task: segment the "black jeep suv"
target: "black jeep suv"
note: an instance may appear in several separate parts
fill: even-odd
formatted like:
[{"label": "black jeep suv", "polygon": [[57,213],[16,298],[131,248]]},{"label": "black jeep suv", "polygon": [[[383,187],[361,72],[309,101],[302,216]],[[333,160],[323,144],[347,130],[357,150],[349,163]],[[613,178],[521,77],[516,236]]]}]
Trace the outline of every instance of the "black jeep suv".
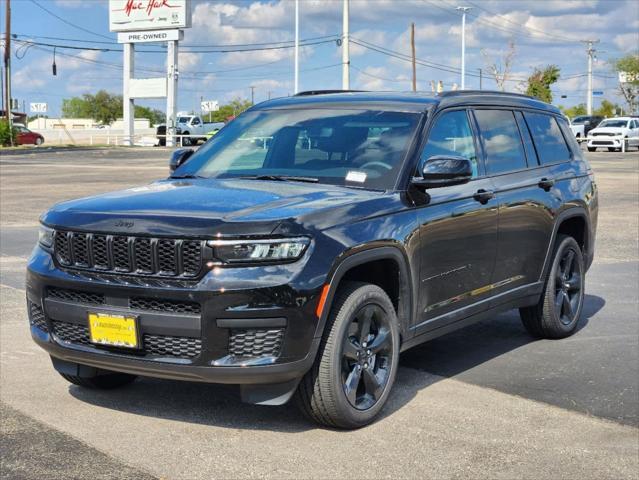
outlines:
[{"label": "black jeep suv", "polygon": [[244,401],[262,404],[281,404],[293,397],[309,417],[325,425],[352,429],[372,422],[390,395],[401,351],[507,309],[519,308],[525,329],[537,337],[562,338],[575,332],[584,300],[584,276],[593,259],[598,200],[593,174],[558,109],[522,95],[465,91],[429,97],[412,94],[349,92],[310,92],[257,105],[235,119],[198,150],[176,150],[171,160],[169,178],[148,185],[58,204],[42,216],[39,241],[28,263],[27,297],[32,337],[50,354],[56,370],[71,383],[90,388],[112,388],[130,383],[137,375],[238,385]]}]

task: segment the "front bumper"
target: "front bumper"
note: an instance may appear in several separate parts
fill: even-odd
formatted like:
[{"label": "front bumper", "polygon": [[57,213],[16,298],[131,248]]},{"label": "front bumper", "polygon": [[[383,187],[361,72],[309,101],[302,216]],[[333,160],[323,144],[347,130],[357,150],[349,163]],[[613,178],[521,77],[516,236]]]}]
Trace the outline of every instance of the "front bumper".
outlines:
[{"label": "front bumper", "polygon": [[[108,370],[161,378],[231,384],[266,384],[287,382],[301,377],[313,364],[320,340],[317,334],[318,321],[314,313],[319,292],[317,288],[306,290],[295,289],[293,280],[301,267],[294,264],[268,267],[268,272],[231,269],[207,273],[201,280],[191,283],[128,278],[112,275],[96,276],[58,268],[49,253],[36,246],[29,261],[27,273],[27,303],[42,315],[39,322],[31,321],[32,338],[53,357],[69,362]],[[87,341],[88,313],[97,311],[137,316],[143,349],[136,351],[98,346]],[[238,288],[242,283],[251,288]]]},{"label": "front bumper", "polygon": [[623,135],[617,136],[589,136],[587,139],[587,146],[593,148],[599,147],[604,148],[604,147],[617,148],[622,148],[625,139]]}]

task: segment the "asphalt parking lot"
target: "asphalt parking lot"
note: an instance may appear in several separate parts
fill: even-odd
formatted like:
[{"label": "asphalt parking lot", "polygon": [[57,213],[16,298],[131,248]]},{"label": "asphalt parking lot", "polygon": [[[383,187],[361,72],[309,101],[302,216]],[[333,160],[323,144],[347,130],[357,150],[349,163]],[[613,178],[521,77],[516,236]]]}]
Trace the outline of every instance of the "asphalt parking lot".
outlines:
[{"label": "asphalt parking lot", "polygon": [[379,422],[358,431],[342,432],[318,428],[306,421],[292,406],[262,407],[241,404],[233,387],[142,379],[119,391],[93,392],[70,386],[54,372],[46,355],[30,341],[24,303],[24,267],[36,238],[38,214],[57,201],[138,185],[167,175],[168,151],[164,149],[128,149],[124,148],[0,155],[0,414],[2,419],[0,442],[0,477],[7,478],[419,478],[639,478],[639,153],[588,153],[600,190],[600,210],[595,262],[587,277],[586,302],[579,331],[567,340],[535,341],[526,335],[514,310],[403,353],[398,379],[390,402]]}]

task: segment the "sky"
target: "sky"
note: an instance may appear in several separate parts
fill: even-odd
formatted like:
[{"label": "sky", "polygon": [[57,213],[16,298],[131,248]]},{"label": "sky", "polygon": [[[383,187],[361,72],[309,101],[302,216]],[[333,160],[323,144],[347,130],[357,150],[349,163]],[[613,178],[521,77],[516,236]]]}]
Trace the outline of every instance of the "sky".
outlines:
[{"label": "sky", "polygon": [[[516,47],[510,82],[506,82],[507,91],[521,91],[523,82],[536,67],[554,64],[561,68],[561,80],[553,87],[554,103],[569,106],[586,102],[587,57],[584,39],[600,39],[594,70],[594,89],[604,94],[594,99],[595,108],[603,98],[621,103],[616,91],[617,80],[610,63],[625,54],[639,52],[639,2],[622,0],[469,0],[350,0],[351,61],[351,89],[408,91],[411,87],[410,41],[410,23],[415,23],[418,90],[431,91],[431,80],[442,81],[447,90],[460,83],[461,47],[461,14],[454,8],[459,5],[471,7],[466,22],[466,88],[479,88],[479,68],[483,69],[483,89],[496,89],[488,66],[503,59],[511,40]],[[180,47],[178,108],[184,111],[199,111],[200,99],[224,102],[237,97],[250,99],[252,85],[256,102],[293,93],[293,48],[271,48],[290,45],[294,37],[294,0],[238,1],[192,0],[193,28],[187,29]],[[59,116],[62,99],[103,90],[122,94],[122,52],[116,51],[56,49],[57,76],[52,75],[53,47],[15,42],[12,47],[13,97],[26,102],[47,102],[50,116]],[[115,33],[109,32],[107,0],[12,0],[12,32],[18,40],[80,47],[120,49]],[[336,44],[342,29],[342,0],[300,0],[300,37],[307,45],[300,49],[300,90],[341,88],[341,48]],[[166,54],[160,44],[140,44],[135,59],[137,78],[160,77],[166,69]],[[136,100],[138,104],[165,110],[164,100]],[[4,28],[4,2],[0,22]],[[244,48],[260,50],[227,52]]]}]

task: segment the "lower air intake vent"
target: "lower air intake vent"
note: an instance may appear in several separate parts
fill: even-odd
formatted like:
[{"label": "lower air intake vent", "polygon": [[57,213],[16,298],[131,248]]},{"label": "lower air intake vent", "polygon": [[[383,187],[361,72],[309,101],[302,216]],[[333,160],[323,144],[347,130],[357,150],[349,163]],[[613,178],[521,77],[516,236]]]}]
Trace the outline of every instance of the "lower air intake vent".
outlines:
[{"label": "lower air intake vent", "polygon": [[156,299],[144,297],[131,297],[129,301],[129,305],[131,309],[158,311],[163,312],[199,314],[201,309],[200,304],[193,302],[185,302],[165,300]]},{"label": "lower air intake vent", "polygon": [[233,329],[230,331],[229,344],[229,354],[242,357],[253,357],[270,356],[275,357],[279,356],[284,334],[284,328],[278,329]]},{"label": "lower air intake vent", "polygon": [[[142,355],[172,357],[189,359],[198,356],[201,352],[202,345],[200,338],[166,336],[144,334],[142,340],[143,350],[128,350],[119,349],[117,353],[124,354],[129,354],[132,356],[138,356]],[[84,325],[58,321],[53,321],[54,331],[59,340],[67,344],[86,345],[91,345],[88,327]]]},{"label": "lower air intake vent", "polygon": [[48,327],[46,322],[44,313],[43,309],[36,304],[29,301],[28,304],[28,313],[30,325],[31,325],[45,332],[48,332]]},{"label": "lower air intake vent", "polygon": [[98,305],[106,303],[104,295],[96,293],[72,290],[53,288],[49,288],[47,291],[47,297],[59,300],[75,303],[94,304]]}]

